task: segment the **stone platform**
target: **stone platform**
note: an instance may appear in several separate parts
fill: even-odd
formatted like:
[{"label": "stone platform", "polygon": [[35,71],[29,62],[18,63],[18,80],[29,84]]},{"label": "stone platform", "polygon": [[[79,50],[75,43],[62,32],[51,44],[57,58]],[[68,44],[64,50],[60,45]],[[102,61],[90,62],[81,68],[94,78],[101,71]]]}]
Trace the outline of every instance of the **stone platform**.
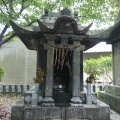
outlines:
[{"label": "stone platform", "polygon": [[108,104],[108,106],[109,104],[111,108],[117,112],[120,113],[120,86],[114,85],[106,85],[105,87],[105,91],[100,91],[98,95],[98,98],[102,101]]},{"label": "stone platform", "polygon": [[25,106],[19,101],[16,105],[12,107],[12,109],[11,120],[110,120],[110,110],[109,106],[99,101],[98,101],[97,105],[89,105],[83,104],[83,106],[81,107],[43,107],[39,106],[35,107],[29,106]]}]

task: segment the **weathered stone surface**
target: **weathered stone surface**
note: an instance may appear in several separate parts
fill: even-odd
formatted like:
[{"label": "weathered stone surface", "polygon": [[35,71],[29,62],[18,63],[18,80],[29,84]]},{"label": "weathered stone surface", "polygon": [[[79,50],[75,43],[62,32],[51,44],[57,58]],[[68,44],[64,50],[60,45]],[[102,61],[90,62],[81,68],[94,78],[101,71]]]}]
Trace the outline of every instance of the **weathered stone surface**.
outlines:
[{"label": "weathered stone surface", "polygon": [[120,86],[114,85],[106,85],[105,88],[105,92],[110,93],[115,95],[120,96]]},{"label": "weathered stone surface", "polygon": [[[54,106],[55,105],[54,102],[53,97],[52,99],[53,93],[53,48],[51,46],[47,45],[46,44],[47,54],[47,59],[46,74],[46,79],[45,84],[46,82],[45,87],[45,98],[43,99],[42,106]],[[51,44],[55,43],[53,42],[55,41],[50,41]]]},{"label": "weathered stone surface", "polygon": [[101,91],[100,93],[99,91],[98,97],[100,100],[108,104],[108,106],[109,104],[111,108],[117,112],[120,113],[120,96],[116,96],[116,95],[105,92]]},{"label": "weathered stone surface", "polygon": [[[72,93],[71,106],[81,106],[82,101],[79,96],[80,96],[80,58],[79,60],[80,56],[80,50],[83,46],[81,44],[80,48],[74,49],[73,54],[73,68],[72,73],[73,71],[72,84]],[[79,44],[79,41],[74,41],[74,45]]]},{"label": "weathered stone surface", "polygon": [[11,120],[24,120],[24,105],[20,104],[18,105],[16,105],[12,107],[11,112]]},{"label": "weathered stone surface", "polygon": [[120,57],[120,41],[117,42],[112,45],[113,47],[113,54],[112,52],[113,56],[113,78],[114,82],[113,80],[114,84],[115,85],[119,85],[120,87],[120,71],[119,73],[120,67],[120,63],[119,65]]},{"label": "weathered stone surface", "polygon": [[[94,105],[84,105],[84,109],[86,118],[89,118],[91,120],[101,120],[100,109],[98,106]],[[106,119],[101,119],[104,120]]]},{"label": "weathered stone surface", "polygon": [[45,107],[54,107],[55,106],[54,99],[51,97],[45,97],[42,102],[42,106]]},{"label": "weathered stone surface", "polygon": [[106,86],[105,87],[105,92],[101,91],[100,93],[99,91],[98,97],[100,100],[108,104],[109,105],[111,105],[109,106],[117,112],[120,113],[120,86],[114,85],[108,85]]},{"label": "weathered stone surface", "polygon": [[97,105],[87,105],[85,104],[81,107],[43,107],[39,106],[35,107],[31,106],[23,106],[22,101],[18,102],[20,103],[12,107],[12,115],[11,120],[48,120],[46,119],[55,120],[110,120],[110,110],[109,106],[103,103],[99,102],[98,103]]},{"label": "weathered stone surface", "polygon": [[57,107],[25,107],[25,110],[24,114],[25,120],[40,120],[43,119],[41,120],[52,119],[63,119],[61,118],[62,116],[62,109]]},{"label": "weathered stone surface", "polygon": [[100,108],[100,110],[101,120],[109,120],[110,118],[110,109],[109,105],[106,104],[98,100],[97,103],[97,104]]},{"label": "weathered stone surface", "polygon": [[63,107],[62,108],[58,107],[25,107],[24,116],[25,117],[24,120],[45,120],[49,119],[54,120],[85,120],[83,119],[88,120],[86,119],[93,120],[110,120],[110,115],[109,106],[105,105],[101,106],[95,105],[85,105],[82,107],[65,107],[67,108]]}]

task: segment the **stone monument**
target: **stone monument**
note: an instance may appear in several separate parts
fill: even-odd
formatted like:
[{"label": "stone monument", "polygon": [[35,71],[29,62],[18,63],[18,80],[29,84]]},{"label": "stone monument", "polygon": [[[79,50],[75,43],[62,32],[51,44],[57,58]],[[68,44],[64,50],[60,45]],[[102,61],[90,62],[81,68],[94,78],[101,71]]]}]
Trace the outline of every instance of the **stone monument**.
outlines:
[{"label": "stone monument", "polygon": [[69,9],[66,8],[61,11],[57,13],[51,12],[45,9],[45,13],[42,18],[43,19],[37,20],[38,26],[33,27],[29,28],[21,27],[12,21],[10,22],[14,31],[22,41],[28,49],[37,51],[37,63],[36,78],[34,78],[35,84],[35,88],[25,93],[24,98],[19,101],[16,105],[12,107],[12,120],[34,120],[57,119],[61,120],[78,119],[83,120],[81,119],[106,120],[110,120],[110,115],[109,106],[100,102],[91,105],[87,105],[85,100],[86,96],[86,93],[82,94],[83,86],[83,51],[84,51],[92,47],[98,43],[105,40],[103,36],[93,35],[88,35],[87,33],[92,25],[92,23],[87,26],[88,27],[82,28],[78,23],[79,19],[78,18],[78,14],[76,13],[73,14]]}]

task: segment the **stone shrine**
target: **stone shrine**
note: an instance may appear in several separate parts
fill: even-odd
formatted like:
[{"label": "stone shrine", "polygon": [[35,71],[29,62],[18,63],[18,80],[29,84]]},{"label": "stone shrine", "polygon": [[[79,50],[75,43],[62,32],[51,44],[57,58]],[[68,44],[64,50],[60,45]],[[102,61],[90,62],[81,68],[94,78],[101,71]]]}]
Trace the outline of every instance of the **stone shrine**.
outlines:
[{"label": "stone shrine", "polygon": [[82,120],[82,119],[105,120],[110,120],[110,115],[109,106],[105,104],[100,102],[96,103],[95,104],[93,99],[93,104],[89,105],[86,104],[86,97],[87,93],[83,93],[83,51],[87,50],[100,42],[106,40],[106,34],[94,35],[89,35],[87,34],[89,30],[92,25],[92,23],[87,26],[88,27],[82,28],[78,23],[79,21],[77,13],[72,14],[69,9],[64,9],[60,12],[56,13],[45,10],[45,13],[42,18],[43,19],[37,20],[38,26],[32,26],[28,28],[26,27],[22,27],[16,24],[12,21],[10,22],[14,31],[22,41],[28,49],[37,51],[37,63],[36,78],[34,78],[35,84],[35,88],[25,93],[24,98],[19,101],[16,105],[12,107],[12,120],[42,120],[51,119],[51,120],[55,119],[63,120],[61,119],[67,120],[71,119],[72,120],[77,119]]}]

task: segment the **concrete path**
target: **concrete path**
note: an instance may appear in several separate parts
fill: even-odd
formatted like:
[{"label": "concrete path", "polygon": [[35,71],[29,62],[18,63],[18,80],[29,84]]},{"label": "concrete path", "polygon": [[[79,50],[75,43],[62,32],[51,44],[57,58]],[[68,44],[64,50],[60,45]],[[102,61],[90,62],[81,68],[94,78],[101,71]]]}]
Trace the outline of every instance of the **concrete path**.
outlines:
[{"label": "concrete path", "polygon": [[120,114],[111,109],[110,110],[110,120],[120,120]]}]

